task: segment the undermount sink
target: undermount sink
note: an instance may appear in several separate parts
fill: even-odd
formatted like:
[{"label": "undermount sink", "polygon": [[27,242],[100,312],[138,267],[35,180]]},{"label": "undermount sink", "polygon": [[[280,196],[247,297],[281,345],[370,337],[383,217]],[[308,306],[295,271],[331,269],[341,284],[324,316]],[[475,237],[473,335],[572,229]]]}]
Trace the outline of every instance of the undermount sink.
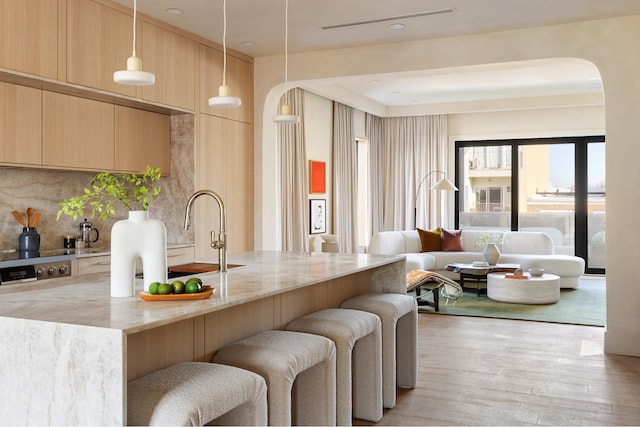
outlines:
[{"label": "undermount sink", "polygon": [[[168,267],[168,273],[167,278],[170,279],[191,275],[195,275],[199,273],[207,273],[219,271],[219,264],[215,263],[189,263],[187,264],[177,265]],[[244,265],[234,264],[227,264],[228,269],[241,267]],[[135,277],[141,278],[143,277],[142,272],[138,272]]]},{"label": "undermount sink", "polygon": [[[219,271],[219,264],[215,263],[196,263],[198,262],[186,264],[173,266],[168,267],[168,278],[173,278],[202,273],[216,272]],[[228,264],[227,267],[229,269],[243,266],[242,265],[236,264]]]}]

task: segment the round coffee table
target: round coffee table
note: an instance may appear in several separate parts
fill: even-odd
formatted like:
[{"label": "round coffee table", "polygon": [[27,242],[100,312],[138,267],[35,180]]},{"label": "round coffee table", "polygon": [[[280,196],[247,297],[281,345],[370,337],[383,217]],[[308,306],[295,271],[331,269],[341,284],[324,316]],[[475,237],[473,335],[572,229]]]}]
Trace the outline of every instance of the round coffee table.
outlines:
[{"label": "round coffee table", "polygon": [[549,304],[556,303],[560,298],[559,276],[552,274],[546,273],[539,277],[534,277],[530,276],[529,279],[515,279],[505,278],[505,273],[491,273],[487,275],[487,295],[490,299],[501,302],[527,304]]}]

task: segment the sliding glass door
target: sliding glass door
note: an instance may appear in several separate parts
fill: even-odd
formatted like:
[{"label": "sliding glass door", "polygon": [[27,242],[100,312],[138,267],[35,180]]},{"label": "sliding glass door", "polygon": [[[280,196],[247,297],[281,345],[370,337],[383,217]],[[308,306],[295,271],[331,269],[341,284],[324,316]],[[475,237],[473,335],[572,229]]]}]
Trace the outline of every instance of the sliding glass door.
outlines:
[{"label": "sliding glass door", "polygon": [[604,273],[605,266],[604,233],[605,195],[604,164],[604,136],[589,137],[529,139],[523,140],[456,141],[456,184],[460,190],[456,202],[456,227],[463,229],[471,228],[501,230],[542,231],[549,235],[554,243],[555,253],[582,256],[587,262],[587,273]]}]

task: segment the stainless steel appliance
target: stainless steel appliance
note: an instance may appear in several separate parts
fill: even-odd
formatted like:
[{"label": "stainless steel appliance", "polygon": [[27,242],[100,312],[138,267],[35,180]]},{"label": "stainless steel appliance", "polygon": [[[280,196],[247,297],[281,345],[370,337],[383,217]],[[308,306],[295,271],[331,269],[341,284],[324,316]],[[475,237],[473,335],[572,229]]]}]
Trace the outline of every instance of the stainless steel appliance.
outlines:
[{"label": "stainless steel appliance", "polygon": [[24,257],[26,253],[17,251],[11,252],[3,251],[0,255],[0,285],[5,285],[70,276],[72,275],[72,261],[75,257],[74,251],[62,249],[60,250],[44,251],[38,252],[36,256]]}]

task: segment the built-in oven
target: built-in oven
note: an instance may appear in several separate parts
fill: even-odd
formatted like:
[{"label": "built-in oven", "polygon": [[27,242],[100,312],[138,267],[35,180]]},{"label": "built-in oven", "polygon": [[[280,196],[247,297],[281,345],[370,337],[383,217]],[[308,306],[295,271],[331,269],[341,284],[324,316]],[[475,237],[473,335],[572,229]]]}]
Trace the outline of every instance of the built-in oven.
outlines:
[{"label": "built-in oven", "polygon": [[42,251],[35,254],[30,252],[27,256],[17,251],[3,251],[0,255],[0,285],[7,285],[70,276],[72,275],[72,261],[76,254],[69,250],[52,250],[50,251]]}]

